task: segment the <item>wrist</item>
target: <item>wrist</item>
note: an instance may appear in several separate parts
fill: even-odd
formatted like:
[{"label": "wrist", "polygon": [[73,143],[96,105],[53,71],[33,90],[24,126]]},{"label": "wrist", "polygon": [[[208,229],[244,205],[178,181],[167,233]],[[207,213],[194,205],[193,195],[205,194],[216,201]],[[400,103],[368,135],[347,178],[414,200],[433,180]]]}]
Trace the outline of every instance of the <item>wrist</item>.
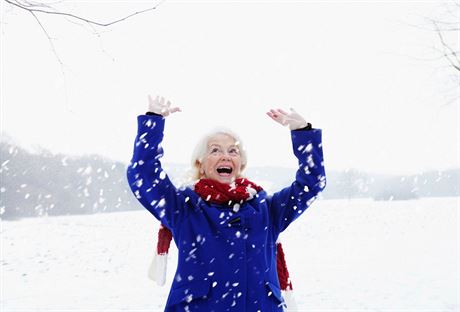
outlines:
[{"label": "wrist", "polygon": [[312,124],[308,122],[307,122],[305,126],[294,129],[290,129],[293,131],[307,130],[311,130],[312,128]]}]

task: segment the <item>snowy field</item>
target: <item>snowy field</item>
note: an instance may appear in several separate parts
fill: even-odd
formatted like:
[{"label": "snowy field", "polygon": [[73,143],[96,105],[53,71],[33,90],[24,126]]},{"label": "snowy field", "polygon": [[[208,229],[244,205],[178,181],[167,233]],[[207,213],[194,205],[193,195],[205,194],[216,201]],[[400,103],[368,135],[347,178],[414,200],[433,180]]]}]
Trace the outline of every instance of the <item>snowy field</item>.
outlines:
[{"label": "snowy field", "polygon": [[[292,278],[299,311],[460,311],[460,285],[459,220],[460,198],[429,198],[409,201],[377,202],[368,199],[356,200],[319,200],[282,235],[287,262]],[[147,270],[154,252],[158,222],[146,211],[138,211],[84,216],[49,217],[14,221],[2,221],[1,311],[162,311],[176,263],[175,258],[177,253],[174,246],[169,259],[167,286],[159,287],[147,278]]]}]

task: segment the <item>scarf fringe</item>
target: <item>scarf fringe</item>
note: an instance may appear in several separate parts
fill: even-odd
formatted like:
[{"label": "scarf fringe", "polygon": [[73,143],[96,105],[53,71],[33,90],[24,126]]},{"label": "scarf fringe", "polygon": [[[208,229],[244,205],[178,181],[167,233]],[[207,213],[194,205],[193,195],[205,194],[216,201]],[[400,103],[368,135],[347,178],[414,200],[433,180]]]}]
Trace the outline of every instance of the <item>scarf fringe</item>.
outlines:
[{"label": "scarf fringe", "polygon": [[160,254],[154,253],[154,256],[149,267],[148,272],[148,276],[150,280],[156,281],[156,282],[159,286],[163,286],[164,285],[166,280],[167,264],[167,259],[168,255],[167,253],[163,254]]},{"label": "scarf fringe", "polygon": [[287,307],[283,308],[284,312],[298,312],[298,309],[294,295],[293,290],[286,289],[288,290],[283,291],[283,295]]}]

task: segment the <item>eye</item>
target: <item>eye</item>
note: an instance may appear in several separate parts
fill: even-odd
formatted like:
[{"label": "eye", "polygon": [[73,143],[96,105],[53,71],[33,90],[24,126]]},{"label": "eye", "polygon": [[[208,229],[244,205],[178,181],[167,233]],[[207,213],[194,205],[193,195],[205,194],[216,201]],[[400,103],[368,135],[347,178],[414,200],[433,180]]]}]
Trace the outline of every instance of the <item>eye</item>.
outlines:
[{"label": "eye", "polygon": [[210,150],[210,154],[215,154],[220,152],[220,149],[217,147],[212,147]]},{"label": "eye", "polygon": [[229,151],[229,153],[233,155],[237,155],[239,154],[239,150],[236,148],[231,148]]}]

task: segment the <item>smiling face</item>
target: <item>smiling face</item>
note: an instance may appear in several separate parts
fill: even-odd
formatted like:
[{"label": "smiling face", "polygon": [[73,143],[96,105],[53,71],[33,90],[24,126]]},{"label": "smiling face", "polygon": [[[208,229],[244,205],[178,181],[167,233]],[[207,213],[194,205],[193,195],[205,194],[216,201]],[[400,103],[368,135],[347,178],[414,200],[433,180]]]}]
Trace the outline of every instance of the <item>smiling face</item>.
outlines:
[{"label": "smiling face", "polygon": [[234,138],[226,134],[218,133],[211,137],[208,141],[206,153],[203,158],[201,163],[199,165],[201,178],[213,179],[221,183],[231,184],[236,178],[238,178],[242,169],[242,163],[239,145]]}]

